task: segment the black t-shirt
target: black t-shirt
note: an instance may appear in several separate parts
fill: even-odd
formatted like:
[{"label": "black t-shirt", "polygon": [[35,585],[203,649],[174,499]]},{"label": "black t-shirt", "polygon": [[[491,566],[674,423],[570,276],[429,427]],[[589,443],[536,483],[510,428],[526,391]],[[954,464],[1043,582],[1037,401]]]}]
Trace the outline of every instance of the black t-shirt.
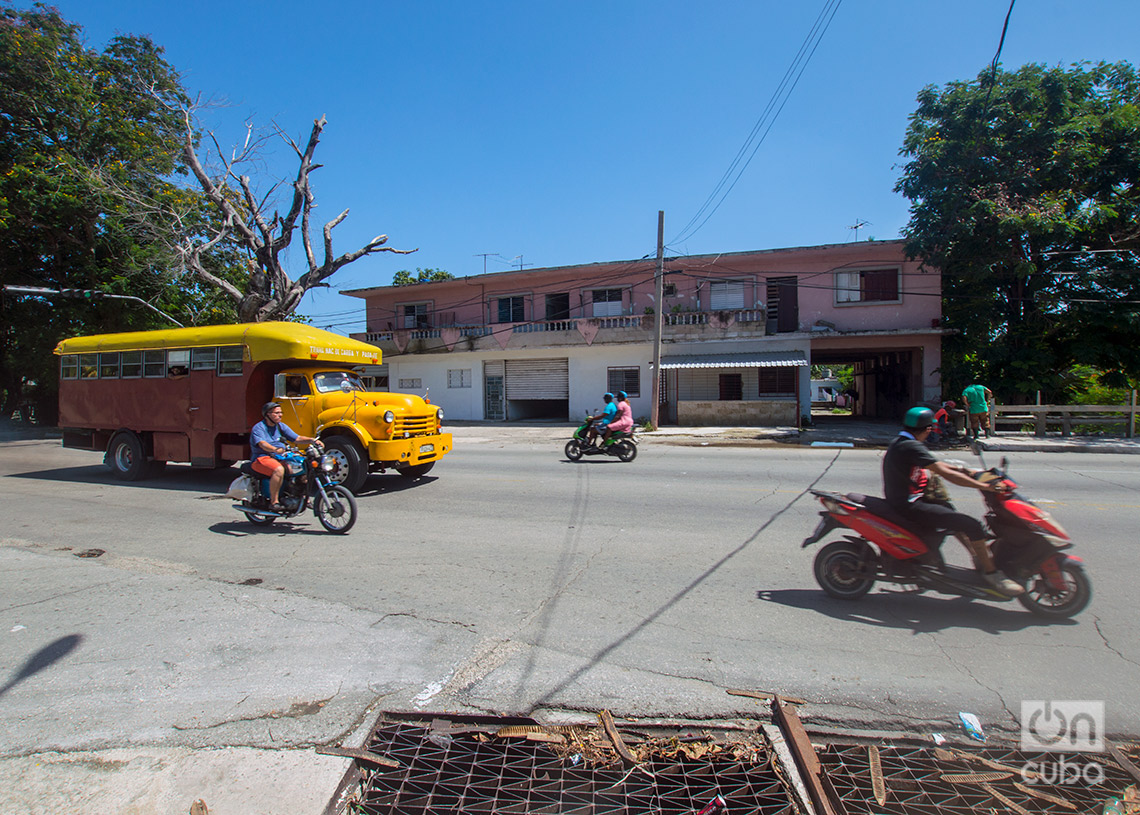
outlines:
[{"label": "black t-shirt", "polygon": [[912,437],[900,434],[890,444],[883,459],[882,470],[885,498],[888,503],[897,508],[907,506],[913,495],[921,496],[925,488],[927,476],[923,469],[937,461],[925,445]]}]

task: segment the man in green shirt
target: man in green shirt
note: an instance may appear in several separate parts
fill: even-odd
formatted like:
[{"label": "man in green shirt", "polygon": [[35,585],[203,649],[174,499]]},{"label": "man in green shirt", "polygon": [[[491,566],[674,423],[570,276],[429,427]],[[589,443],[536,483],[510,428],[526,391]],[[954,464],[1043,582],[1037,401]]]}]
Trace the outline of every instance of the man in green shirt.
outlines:
[{"label": "man in green shirt", "polygon": [[994,398],[992,392],[983,385],[975,383],[965,388],[962,394],[962,399],[966,406],[969,418],[969,434],[976,440],[979,436],[979,431],[983,429],[987,438],[991,436],[989,416],[989,410]]}]

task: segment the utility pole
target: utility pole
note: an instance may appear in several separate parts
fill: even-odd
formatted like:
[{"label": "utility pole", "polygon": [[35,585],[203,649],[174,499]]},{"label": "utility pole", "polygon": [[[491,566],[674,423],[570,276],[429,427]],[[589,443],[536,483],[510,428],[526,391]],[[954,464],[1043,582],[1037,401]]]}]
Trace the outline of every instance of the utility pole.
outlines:
[{"label": "utility pole", "polygon": [[664,212],[659,210],[658,218],[657,254],[655,278],[654,339],[652,371],[651,380],[652,384],[650,422],[654,429],[659,428],[659,410],[661,379],[660,370],[662,335],[664,314],[663,295],[663,254]]}]

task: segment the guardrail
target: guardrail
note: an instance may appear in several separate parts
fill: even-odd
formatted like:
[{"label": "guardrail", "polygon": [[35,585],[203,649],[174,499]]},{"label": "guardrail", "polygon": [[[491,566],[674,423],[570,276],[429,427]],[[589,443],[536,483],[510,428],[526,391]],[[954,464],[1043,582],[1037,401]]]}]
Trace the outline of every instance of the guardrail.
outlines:
[{"label": "guardrail", "polygon": [[1070,436],[1074,426],[1121,426],[1127,438],[1135,438],[1138,408],[1134,391],[1131,404],[1117,405],[993,405],[990,412],[991,426],[996,429],[999,423],[1006,425],[1017,423],[1020,427],[1031,423],[1037,436],[1045,436],[1049,427],[1060,427],[1062,436]]}]

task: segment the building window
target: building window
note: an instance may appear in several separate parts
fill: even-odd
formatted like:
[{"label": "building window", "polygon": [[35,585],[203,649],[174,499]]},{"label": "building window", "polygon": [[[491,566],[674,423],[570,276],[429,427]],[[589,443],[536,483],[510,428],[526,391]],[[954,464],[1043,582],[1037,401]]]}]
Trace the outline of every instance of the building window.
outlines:
[{"label": "building window", "polygon": [[676,296],[677,292],[677,287],[675,283],[663,283],[663,296]]},{"label": "building window", "polygon": [[710,301],[709,306],[711,311],[718,311],[743,309],[745,301],[745,283],[738,281],[719,281],[710,283]]},{"label": "building window", "polygon": [[886,269],[843,271],[835,272],[836,303],[900,302],[900,270],[896,268]]},{"label": "building window", "polygon": [[507,323],[522,322],[525,320],[524,313],[524,298],[520,295],[515,296],[503,297],[497,298],[497,322],[502,323]]},{"label": "building window", "polygon": [[798,373],[798,367],[760,367],[758,371],[758,390],[760,396],[795,396]]},{"label": "building window", "polygon": [[719,399],[723,401],[738,401],[743,399],[742,375],[738,373],[719,374]]},{"label": "building window", "polygon": [[419,378],[401,378],[399,381],[400,390],[418,390],[422,389],[422,380]]},{"label": "building window", "polygon": [[604,289],[592,290],[592,317],[620,316],[622,312],[622,291],[619,287],[614,289]]},{"label": "building window", "polygon": [[631,397],[640,396],[640,367],[608,367],[607,390],[615,394],[623,390]]},{"label": "building window", "polygon": [[401,328],[408,329],[424,329],[429,327],[428,316],[428,303],[416,303],[414,304],[405,304],[399,307],[401,316]]},{"label": "building window", "polygon": [[561,321],[568,320],[570,316],[570,304],[569,293],[547,294],[545,303],[546,313],[545,317],[547,321]]},{"label": "building window", "polygon": [[471,388],[471,377],[472,373],[471,369],[448,369],[448,388]]}]

